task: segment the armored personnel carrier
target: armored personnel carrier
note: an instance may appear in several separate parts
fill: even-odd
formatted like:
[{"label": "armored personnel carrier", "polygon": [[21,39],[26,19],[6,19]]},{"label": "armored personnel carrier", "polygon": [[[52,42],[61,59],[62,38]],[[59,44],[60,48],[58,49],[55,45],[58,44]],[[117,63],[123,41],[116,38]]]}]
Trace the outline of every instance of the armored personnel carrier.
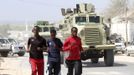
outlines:
[{"label": "armored personnel carrier", "polygon": [[73,27],[77,27],[78,29],[78,35],[81,39],[82,43],[82,46],[84,50],[84,52],[81,52],[81,56],[82,60],[92,59],[91,60],[91,62],[94,63],[98,63],[99,59],[100,58],[104,57],[104,61],[106,66],[113,66],[114,60],[114,55],[113,51],[115,47],[115,45],[111,44],[109,39],[110,34],[109,32],[109,28],[105,25],[103,21],[103,17],[100,16],[95,13],[95,9],[94,5],[90,4],[82,3],[84,4],[76,4],[76,8],[73,9],[73,10],[69,8],[67,9],[62,8],[61,10],[62,12],[63,17],[64,15],[64,19],[63,19],[61,24],[62,26],[62,34],[64,38],[64,39],[71,35],[71,28]]},{"label": "armored personnel carrier", "polygon": [[53,24],[49,24],[49,22],[47,21],[36,21],[38,22],[34,25],[36,25],[40,27],[40,32],[38,33],[46,39],[49,39],[50,37],[50,30],[56,29],[55,28]]}]

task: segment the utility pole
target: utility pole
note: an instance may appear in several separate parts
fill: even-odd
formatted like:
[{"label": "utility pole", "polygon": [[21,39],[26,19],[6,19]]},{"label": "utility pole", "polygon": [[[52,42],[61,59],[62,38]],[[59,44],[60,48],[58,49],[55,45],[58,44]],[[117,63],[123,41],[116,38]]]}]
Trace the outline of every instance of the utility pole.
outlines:
[{"label": "utility pole", "polygon": [[128,0],[126,0],[125,3],[126,7],[125,5],[125,16],[126,28],[126,46],[128,46],[128,19],[127,15],[128,9]]},{"label": "utility pole", "polygon": [[27,33],[28,29],[28,24],[26,20],[25,21],[25,30]]}]

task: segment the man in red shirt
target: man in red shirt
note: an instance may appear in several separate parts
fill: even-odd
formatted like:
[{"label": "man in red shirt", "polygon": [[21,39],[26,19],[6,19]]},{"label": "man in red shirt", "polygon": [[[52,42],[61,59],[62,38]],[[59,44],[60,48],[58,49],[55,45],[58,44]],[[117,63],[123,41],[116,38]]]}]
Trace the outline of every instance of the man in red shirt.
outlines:
[{"label": "man in red shirt", "polygon": [[83,50],[81,42],[81,40],[77,35],[78,29],[76,27],[72,27],[71,31],[72,35],[66,39],[65,43],[64,41],[63,49],[64,51],[68,51],[69,52],[69,56],[67,57],[65,62],[66,62],[68,68],[68,72],[67,75],[73,75],[73,69],[75,69],[75,75],[81,75],[82,73],[82,65],[80,55],[82,50]]}]

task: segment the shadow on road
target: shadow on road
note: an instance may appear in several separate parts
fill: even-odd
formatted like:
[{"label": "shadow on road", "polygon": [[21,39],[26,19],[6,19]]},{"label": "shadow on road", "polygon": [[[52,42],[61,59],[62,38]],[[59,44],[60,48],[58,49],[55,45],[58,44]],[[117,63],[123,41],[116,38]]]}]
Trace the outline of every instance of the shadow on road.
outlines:
[{"label": "shadow on road", "polygon": [[6,69],[0,68],[0,70],[8,70]]},{"label": "shadow on road", "polygon": [[[104,63],[105,62],[101,62],[94,64],[96,63],[86,62],[82,62],[82,63],[83,68],[87,68],[91,67],[89,68],[96,67],[106,67]],[[112,67],[120,67],[127,66],[127,64],[122,64],[124,63],[120,64],[122,63],[117,63],[115,62],[113,66],[109,66]]]},{"label": "shadow on road", "polygon": [[[4,70],[8,70],[6,69],[0,68],[0,71]],[[1,75],[11,75],[9,74],[0,74]]]},{"label": "shadow on road", "polygon": [[11,75],[9,74],[0,74],[1,75]]},{"label": "shadow on road", "polygon": [[9,58],[18,58],[18,56],[9,56],[11,57],[6,57]]},{"label": "shadow on road", "polygon": [[3,70],[10,70],[5,68],[0,67],[0,71]]}]

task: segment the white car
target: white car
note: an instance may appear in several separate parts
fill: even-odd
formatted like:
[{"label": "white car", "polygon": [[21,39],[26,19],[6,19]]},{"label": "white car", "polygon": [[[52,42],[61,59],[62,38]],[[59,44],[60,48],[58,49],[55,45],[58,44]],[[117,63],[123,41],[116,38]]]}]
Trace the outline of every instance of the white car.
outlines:
[{"label": "white car", "polygon": [[15,40],[10,38],[7,38],[7,39],[11,44],[12,49],[9,53],[9,55],[13,56],[14,54],[18,54],[20,56],[24,56],[26,50],[25,49],[24,45],[20,44],[18,44],[20,43]]},{"label": "white car", "polygon": [[127,52],[125,52],[127,56],[131,56],[129,55],[134,54],[134,43],[132,43],[126,47],[125,50]]},{"label": "white car", "polygon": [[9,52],[11,51],[11,45],[8,40],[3,37],[1,38],[0,39],[0,55],[4,57],[7,57]]},{"label": "white car", "polygon": [[117,42],[119,43],[115,43],[115,47],[116,45],[115,49],[115,53],[122,52],[124,55],[125,51],[125,46],[123,42]]}]

